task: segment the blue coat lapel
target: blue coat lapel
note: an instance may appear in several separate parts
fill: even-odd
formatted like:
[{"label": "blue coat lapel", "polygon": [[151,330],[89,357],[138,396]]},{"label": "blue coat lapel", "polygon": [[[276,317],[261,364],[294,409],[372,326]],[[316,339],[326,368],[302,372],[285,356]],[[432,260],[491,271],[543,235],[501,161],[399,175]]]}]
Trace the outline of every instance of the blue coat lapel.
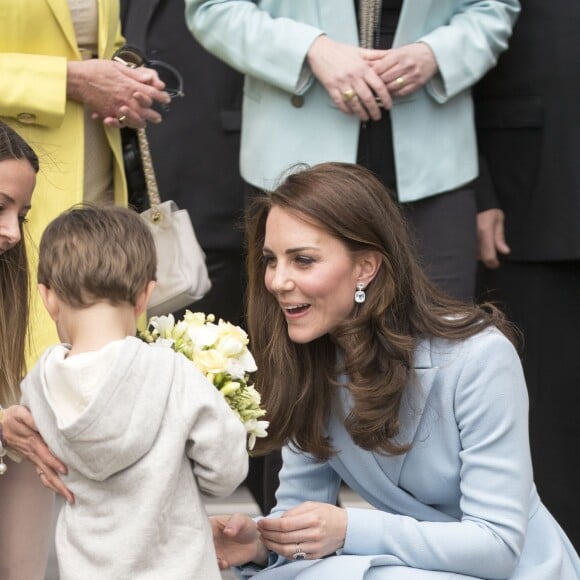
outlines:
[{"label": "blue coat lapel", "polygon": [[[421,340],[416,347],[413,366],[412,383],[405,392],[402,399],[400,413],[400,430],[396,440],[400,444],[413,443],[414,438],[425,408],[438,369],[432,366],[431,355],[431,344],[429,340]],[[386,456],[374,454],[377,463],[381,469],[394,484],[398,485],[401,470],[408,454],[396,456]]]},{"label": "blue coat lapel", "polygon": [[[418,519],[436,521],[451,521],[453,518],[417,500],[398,485],[401,471],[408,454],[387,456],[372,452],[363,452],[355,446],[343,425],[340,415],[332,417],[329,428],[334,446],[348,458],[349,470],[343,463],[340,453],[330,460],[331,465],[350,487],[359,493],[370,503],[386,511],[394,511],[411,514]],[[401,428],[396,440],[401,443],[412,443],[423,415],[434,381],[439,369],[432,366],[431,353],[431,341],[422,339],[416,347],[413,366],[413,382],[406,391],[403,397],[400,413]],[[347,410],[350,406],[350,395],[346,389],[341,389],[341,402]],[[353,460],[357,463],[356,474],[352,470]],[[360,479],[365,480],[361,488]]]}]

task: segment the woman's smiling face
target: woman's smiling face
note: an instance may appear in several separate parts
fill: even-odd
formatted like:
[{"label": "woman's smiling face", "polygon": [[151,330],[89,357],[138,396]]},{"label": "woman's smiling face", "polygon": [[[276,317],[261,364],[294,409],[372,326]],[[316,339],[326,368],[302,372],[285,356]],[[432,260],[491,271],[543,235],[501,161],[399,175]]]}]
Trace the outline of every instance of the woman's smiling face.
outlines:
[{"label": "woman's smiling face", "polygon": [[27,159],[9,159],[0,160],[0,255],[14,246],[21,240],[20,227],[26,216],[31,204],[31,199],[36,180],[36,173]]},{"label": "woman's smiling face", "polygon": [[290,340],[297,343],[307,343],[335,330],[338,324],[345,320],[354,308],[354,294],[358,281],[365,282],[364,275],[363,259],[354,257],[343,243],[322,228],[302,219],[297,215],[274,206],[267,217],[263,253],[266,264],[265,277],[266,288],[277,300],[286,318]]}]

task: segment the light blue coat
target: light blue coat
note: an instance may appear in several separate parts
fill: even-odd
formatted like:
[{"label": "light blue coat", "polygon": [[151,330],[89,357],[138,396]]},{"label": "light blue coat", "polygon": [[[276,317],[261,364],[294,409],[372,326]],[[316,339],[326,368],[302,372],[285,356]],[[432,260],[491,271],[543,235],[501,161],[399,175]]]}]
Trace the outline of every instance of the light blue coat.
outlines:
[{"label": "light blue coat", "polygon": [[[507,339],[495,329],[489,329],[465,341],[453,343],[437,339],[420,342],[414,361],[415,383],[410,385],[402,404],[400,442],[412,442],[412,448],[404,455],[390,457],[362,450],[355,445],[336,416],[332,417],[327,431],[338,452],[329,462],[317,463],[309,456],[286,449],[274,515],[306,501],[336,503],[341,478],[377,510],[349,509],[346,539],[341,555],[320,560],[289,563],[284,558],[272,559],[273,568],[258,575],[261,580],[295,578],[302,580],[340,579],[421,580],[459,579],[576,580],[580,579],[580,561],[566,535],[539,500],[533,481],[528,436],[528,406],[527,391],[518,355]],[[350,407],[346,389],[341,394],[343,409]],[[253,574],[248,566],[243,573]]]},{"label": "light blue coat", "polygon": [[[341,113],[304,63],[312,42],[323,33],[337,41],[353,45],[359,44],[353,0],[186,0],[186,15],[189,26],[200,43],[210,51],[246,75],[242,128],[241,171],[246,181],[261,188],[271,188],[289,165],[301,162],[312,164],[327,161],[355,162],[360,124],[358,118]],[[470,87],[495,64],[498,56],[505,48],[520,6],[518,0],[405,0],[394,42],[395,47],[421,40],[433,49],[440,72],[427,86],[408,97],[396,100],[391,111],[399,200],[412,201],[453,189],[472,180],[477,174],[476,144]],[[302,105],[297,108],[295,95],[302,95]]]}]

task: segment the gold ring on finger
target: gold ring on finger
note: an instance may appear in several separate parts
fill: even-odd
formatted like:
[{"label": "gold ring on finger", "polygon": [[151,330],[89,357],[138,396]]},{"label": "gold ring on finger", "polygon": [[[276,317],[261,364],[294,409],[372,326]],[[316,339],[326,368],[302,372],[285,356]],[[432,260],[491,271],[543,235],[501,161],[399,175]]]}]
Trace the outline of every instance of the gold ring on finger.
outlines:
[{"label": "gold ring on finger", "polygon": [[127,115],[123,115],[119,117],[118,116],[118,121],[121,125],[122,126],[124,125],[127,117],[125,116]]},{"label": "gold ring on finger", "polygon": [[404,76],[401,76],[397,78],[395,82],[396,82],[399,87],[401,87],[404,85],[405,81]]},{"label": "gold ring on finger", "polygon": [[344,101],[347,102],[351,100],[356,96],[356,91],[352,88],[350,88],[342,92],[342,96]]}]

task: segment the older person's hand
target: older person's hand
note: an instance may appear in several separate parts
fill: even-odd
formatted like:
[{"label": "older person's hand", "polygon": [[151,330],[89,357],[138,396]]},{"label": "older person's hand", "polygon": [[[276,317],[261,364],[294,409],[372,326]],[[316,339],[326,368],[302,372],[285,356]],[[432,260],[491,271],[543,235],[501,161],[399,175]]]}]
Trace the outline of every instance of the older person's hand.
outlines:
[{"label": "older person's hand", "polygon": [[418,42],[387,50],[366,51],[365,56],[375,73],[380,77],[390,94],[394,96],[405,96],[414,92],[426,84],[438,72],[438,66],[432,49],[426,43]]},{"label": "older person's hand", "polygon": [[155,103],[168,104],[171,98],[164,90],[165,86],[155,70],[145,67],[131,68],[115,61],[102,59],[68,62],[67,97],[82,103],[93,113],[93,118],[101,118],[108,126],[142,128],[149,122],[158,124],[162,119],[161,115],[151,107]]},{"label": "older person's hand", "polygon": [[307,61],[313,73],[324,87],[338,108],[344,113],[357,115],[362,121],[377,120],[381,118],[380,105],[389,110],[392,104],[389,92],[381,79],[371,66],[372,60],[366,60],[365,54],[375,52],[353,46],[337,42],[325,35],[321,35],[314,41],[307,55]]},{"label": "older person's hand", "polygon": [[18,452],[33,463],[43,485],[61,495],[72,505],[74,501],[74,495],[61,481],[59,474],[65,475],[67,471],[66,466],[52,454],[39,434],[35,423],[30,412],[26,407],[19,405],[13,405],[4,410],[2,425],[4,437],[9,448]]}]

